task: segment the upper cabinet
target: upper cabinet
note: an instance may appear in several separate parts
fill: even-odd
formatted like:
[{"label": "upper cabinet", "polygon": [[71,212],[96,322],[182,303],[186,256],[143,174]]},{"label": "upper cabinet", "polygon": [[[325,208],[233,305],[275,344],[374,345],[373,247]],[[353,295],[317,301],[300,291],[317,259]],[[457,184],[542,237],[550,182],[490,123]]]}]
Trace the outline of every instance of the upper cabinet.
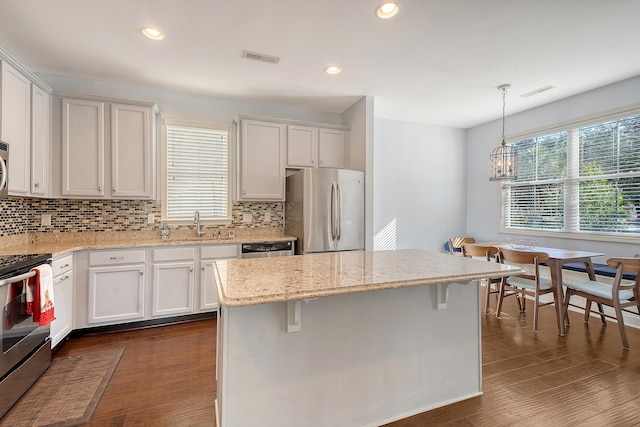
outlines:
[{"label": "upper cabinet", "polygon": [[0,48],[0,140],[9,144],[9,195],[44,197],[49,197],[50,181],[50,88]]},{"label": "upper cabinet", "polygon": [[148,199],[155,197],[153,181],[155,166],[155,107],[151,105],[123,103],[95,99],[66,97],[60,100],[61,110],[61,197]]},{"label": "upper cabinet", "polygon": [[47,92],[35,85],[31,83],[31,191],[31,196],[48,197],[50,184],[50,96]]},{"label": "upper cabinet", "polygon": [[5,61],[1,61],[1,83],[0,87],[1,95],[0,108],[1,112],[0,127],[0,140],[9,144],[9,168],[8,183],[10,195],[29,195],[30,189],[30,173],[31,95],[31,81]]},{"label": "upper cabinet", "polygon": [[340,168],[344,168],[345,164],[345,131],[334,129],[294,125],[288,125],[287,132],[287,167],[292,168],[323,167]]},{"label": "upper cabinet", "polygon": [[240,167],[238,187],[239,191],[238,200],[284,200],[285,190],[285,161],[286,139],[286,124],[248,120],[241,120],[239,149]]}]

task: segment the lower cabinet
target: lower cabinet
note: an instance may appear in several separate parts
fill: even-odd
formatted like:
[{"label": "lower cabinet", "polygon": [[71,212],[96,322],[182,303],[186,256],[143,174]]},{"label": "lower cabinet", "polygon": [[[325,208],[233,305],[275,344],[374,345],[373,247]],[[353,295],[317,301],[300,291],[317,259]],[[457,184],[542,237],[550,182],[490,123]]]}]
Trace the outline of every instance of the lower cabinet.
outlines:
[{"label": "lower cabinet", "polygon": [[125,250],[123,251],[107,251],[93,252],[89,253],[88,286],[88,324],[109,322],[118,323],[124,320],[141,320],[145,318],[145,250]]},{"label": "lower cabinet", "polygon": [[238,258],[238,245],[224,245],[206,246],[200,248],[200,302],[199,309],[201,312],[218,310],[218,295],[215,277],[214,261],[218,260],[233,259]]},{"label": "lower cabinet", "polygon": [[218,300],[213,263],[217,260],[238,258],[239,244],[229,244],[158,247],[127,249],[82,251],[76,253],[75,294],[75,304],[68,305],[75,308],[74,327],[78,329],[216,311],[218,307]]},{"label": "lower cabinet", "polygon": [[157,317],[163,317],[169,315],[189,314],[193,312],[194,306],[194,276],[195,258],[194,247],[182,248],[153,249],[153,291],[152,316]]},{"label": "lower cabinet", "polygon": [[55,312],[55,319],[50,325],[50,334],[53,348],[62,341],[73,329],[73,254],[52,259],[52,261]]}]

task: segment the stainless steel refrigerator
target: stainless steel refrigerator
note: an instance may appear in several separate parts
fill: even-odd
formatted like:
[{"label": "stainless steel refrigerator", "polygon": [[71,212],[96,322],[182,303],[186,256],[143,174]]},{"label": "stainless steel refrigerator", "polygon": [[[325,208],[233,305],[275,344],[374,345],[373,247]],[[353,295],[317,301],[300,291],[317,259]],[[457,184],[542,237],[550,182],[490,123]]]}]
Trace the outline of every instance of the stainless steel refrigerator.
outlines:
[{"label": "stainless steel refrigerator", "polygon": [[310,168],[297,171],[286,178],[285,226],[284,233],[298,238],[295,245],[297,254],[303,254],[321,252],[364,250],[364,173],[359,171],[327,168]]}]

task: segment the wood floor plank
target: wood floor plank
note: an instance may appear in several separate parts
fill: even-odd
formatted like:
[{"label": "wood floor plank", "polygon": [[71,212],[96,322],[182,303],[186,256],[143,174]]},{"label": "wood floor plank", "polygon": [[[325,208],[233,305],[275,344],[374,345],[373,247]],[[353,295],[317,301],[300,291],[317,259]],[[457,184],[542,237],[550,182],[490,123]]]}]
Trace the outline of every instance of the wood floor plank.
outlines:
[{"label": "wood floor plank", "polygon": [[[541,308],[540,330],[536,335],[532,329],[532,304],[528,305],[526,313],[520,314],[514,301],[507,301],[501,318],[495,318],[495,310],[481,314],[483,347],[483,395],[387,424],[393,427],[447,426],[454,427],[481,426],[640,426],[640,407],[637,390],[640,379],[640,330],[628,328],[631,351],[622,351],[617,325],[611,322],[604,330],[594,318],[585,329],[580,313],[570,312],[571,325],[565,337],[558,337],[553,307]],[[214,318],[194,322],[140,330],[73,338],[57,353],[56,357],[124,347],[126,351],[90,423],[89,427],[173,426],[215,426],[213,402],[216,393],[215,370],[216,322]]]}]

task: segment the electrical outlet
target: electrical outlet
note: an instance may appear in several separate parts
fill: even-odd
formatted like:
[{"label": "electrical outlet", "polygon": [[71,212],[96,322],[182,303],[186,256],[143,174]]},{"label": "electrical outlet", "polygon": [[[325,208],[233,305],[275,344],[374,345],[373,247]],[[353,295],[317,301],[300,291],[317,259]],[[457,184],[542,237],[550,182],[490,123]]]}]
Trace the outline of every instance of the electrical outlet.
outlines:
[{"label": "electrical outlet", "polygon": [[41,216],[41,225],[44,226],[51,226],[51,214],[49,213],[43,213]]},{"label": "electrical outlet", "polygon": [[264,222],[270,222],[271,220],[271,212],[267,210],[264,214]]},{"label": "electrical outlet", "polygon": [[154,224],[155,220],[154,215],[153,213],[148,213],[147,218],[147,223],[150,224]]},{"label": "electrical outlet", "polygon": [[250,213],[244,213],[243,216],[243,223],[251,223],[253,219],[253,215]]}]

